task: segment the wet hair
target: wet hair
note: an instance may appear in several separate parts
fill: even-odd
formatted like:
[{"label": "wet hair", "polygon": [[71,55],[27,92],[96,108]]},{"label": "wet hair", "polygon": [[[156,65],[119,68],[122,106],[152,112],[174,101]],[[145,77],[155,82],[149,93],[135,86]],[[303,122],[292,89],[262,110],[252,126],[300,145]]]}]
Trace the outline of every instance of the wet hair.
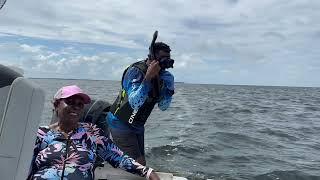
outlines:
[{"label": "wet hair", "polygon": [[161,50],[163,50],[165,52],[170,53],[171,50],[169,45],[166,44],[162,42],[156,42],[154,45],[154,52],[157,53]]}]

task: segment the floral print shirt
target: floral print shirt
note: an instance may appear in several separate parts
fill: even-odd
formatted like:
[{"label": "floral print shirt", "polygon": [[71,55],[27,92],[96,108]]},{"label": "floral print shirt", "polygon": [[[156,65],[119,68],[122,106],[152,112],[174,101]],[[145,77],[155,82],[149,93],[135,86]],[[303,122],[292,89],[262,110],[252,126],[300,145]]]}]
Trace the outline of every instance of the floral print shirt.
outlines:
[{"label": "floral print shirt", "polygon": [[126,155],[107,137],[103,136],[103,132],[93,124],[85,123],[79,123],[79,127],[69,134],[67,139],[61,132],[48,128],[50,127],[40,127],[38,130],[34,152],[29,174],[29,179],[37,180],[50,179],[56,179],[71,180],[75,179],[80,180],[92,180],[94,176],[93,167],[96,157],[99,156],[106,161],[107,161],[114,167],[118,167],[134,174],[146,177],[147,173],[153,169],[141,165]]}]

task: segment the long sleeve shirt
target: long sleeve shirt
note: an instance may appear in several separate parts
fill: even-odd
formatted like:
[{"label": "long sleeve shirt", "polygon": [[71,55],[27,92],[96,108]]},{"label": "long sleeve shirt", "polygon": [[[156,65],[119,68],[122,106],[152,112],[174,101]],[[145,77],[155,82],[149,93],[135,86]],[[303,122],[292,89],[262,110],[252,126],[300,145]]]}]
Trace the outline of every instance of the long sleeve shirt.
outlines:
[{"label": "long sleeve shirt", "polygon": [[64,175],[62,179],[93,180],[93,167],[96,157],[99,156],[104,160],[110,163],[114,167],[118,167],[134,174],[145,177],[151,169],[136,162],[131,158],[126,155],[108,138],[104,136],[102,131],[93,124],[85,123],[79,123],[79,127],[70,133],[68,139],[60,132],[55,130],[49,129],[49,127],[39,127],[34,150],[34,153],[30,169],[30,176],[32,180],[56,179],[60,180],[63,173]]},{"label": "long sleeve shirt", "polygon": [[[148,97],[149,93],[152,89],[151,82],[144,80],[144,75],[142,71],[135,67],[132,67],[127,70],[122,83],[123,88],[127,92],[128,96],[128,100],[130,105],[133,109],[137,111],[143,105],[145,101]],[[157,103],[160,110],[164,111],[168,108],[172,100],[172,96],[174,93],[174,77],[170,72],[162,70],[159,74],[160,79],[164,84],[160,90],[160,97],[158,103]],[[141,133],[144,132],[144,126],[138,127],[132,127],[120,120],[110,112],[109,112],[106,118],[108,122],[110,128],[116,129],[124,131],[129,131],[137,133]]]}]

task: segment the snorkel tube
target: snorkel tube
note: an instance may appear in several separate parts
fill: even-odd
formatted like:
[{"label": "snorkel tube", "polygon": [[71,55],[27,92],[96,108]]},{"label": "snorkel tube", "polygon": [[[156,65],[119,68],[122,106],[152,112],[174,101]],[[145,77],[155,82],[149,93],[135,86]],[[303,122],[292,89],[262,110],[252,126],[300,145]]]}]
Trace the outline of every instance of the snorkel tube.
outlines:
[{"label": "snorkel tube", "polygon": [[[159,78],[156,77],[151,80],[152,85],[153,83],[153,87],[152,94],[153,98],[159,98],[160,92],[160,82]],[[156,60],[156,57],[154,49],[154,45],[158,35],[158,31],[156,30],[153,35],[153,38],[149,47],[149,57],[147,57],[151,60]]]}]

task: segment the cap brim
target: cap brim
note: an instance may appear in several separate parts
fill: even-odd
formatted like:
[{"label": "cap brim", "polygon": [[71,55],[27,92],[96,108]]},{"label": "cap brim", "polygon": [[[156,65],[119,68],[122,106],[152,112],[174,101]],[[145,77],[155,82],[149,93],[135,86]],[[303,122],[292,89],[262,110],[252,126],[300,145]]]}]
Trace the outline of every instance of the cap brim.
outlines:
[{"label": "cap brim", "polygon": [[83,93],[76,93],[74,94],[70,94],[66,96],[62,96],[61,98],[66,98],[77,95],[81,97],[84,101],[85,104],[89,104],[91,101],[91,99],[87,94]]}]

